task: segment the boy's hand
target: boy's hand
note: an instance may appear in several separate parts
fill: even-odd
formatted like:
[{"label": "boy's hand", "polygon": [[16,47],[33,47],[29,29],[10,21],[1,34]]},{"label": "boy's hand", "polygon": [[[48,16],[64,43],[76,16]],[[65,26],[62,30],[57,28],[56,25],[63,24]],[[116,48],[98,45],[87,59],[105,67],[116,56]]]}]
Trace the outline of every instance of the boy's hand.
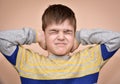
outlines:
[{"label": "boy's hand", "polygon": [[73,47],[70,52],[72,53],[73,52],[78,48],[80,43],[76,40],[76,37],[74,41]]},{"label": "boy's hand", "polygon": [[39,43],[40,47],[44,49],[45,50],[47,50],[46,45],[44,33],[43,31],[39,31],[41,32],[37,32],[37,34],[36,39],[37,37],[37,42]]}]

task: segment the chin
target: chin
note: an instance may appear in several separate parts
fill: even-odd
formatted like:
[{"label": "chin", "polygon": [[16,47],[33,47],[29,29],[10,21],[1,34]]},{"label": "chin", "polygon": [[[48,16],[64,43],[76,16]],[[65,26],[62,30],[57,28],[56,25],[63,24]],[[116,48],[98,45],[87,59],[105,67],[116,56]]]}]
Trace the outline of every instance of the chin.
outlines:
[{"label": "chin", "polygon": [[64,50],[58,49],[60,50],[52,50],[48,51],[49,53],[59,56],[64,56],[69,54],[69,51],[62,49]]},{"label": "chin", "polygon": [[65,56],[67,54],[55,54],[53,55],[60,56]]}]

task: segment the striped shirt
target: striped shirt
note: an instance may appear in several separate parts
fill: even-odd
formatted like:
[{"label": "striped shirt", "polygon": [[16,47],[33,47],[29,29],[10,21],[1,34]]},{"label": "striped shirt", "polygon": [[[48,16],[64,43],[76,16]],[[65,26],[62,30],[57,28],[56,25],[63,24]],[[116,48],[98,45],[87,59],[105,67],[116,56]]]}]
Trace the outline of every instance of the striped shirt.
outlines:
[{"label": "striped shirt", "polygon": [[[37,53],[35,53],[31,50],[25,49],[25,48],[21,46],[17,47],[14,53],[10,57],[6,56],[9,59],[13,58],[11,59],[13,60],[8,60],[15,64],[15,67],[18,71],[20,75],[22,84],[95,84],[97,81],[100,69],[104,62],[112,56],[115,52],[108,52],[106,49],[105,45],[95,45],[94,47],[90,47],[76,53],[68,59],[63,59],[55,58],[54,56],[48,57],[42,56],[44,55],[40,55]],[[108,54],[103,54],[106,53]],[[105,53],[102,53],[103,52]]]}]

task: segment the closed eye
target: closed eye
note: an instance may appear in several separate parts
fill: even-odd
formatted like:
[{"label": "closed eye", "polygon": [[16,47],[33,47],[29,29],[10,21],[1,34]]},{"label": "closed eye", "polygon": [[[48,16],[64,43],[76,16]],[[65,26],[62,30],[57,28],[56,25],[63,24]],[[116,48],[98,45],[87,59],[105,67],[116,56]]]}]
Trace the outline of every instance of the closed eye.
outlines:
[{"label": "closed eye", "polygon": [[58,30],[53,29],[49,31],[49,34],[57,34],[58,32]]},{"label": "closed eye", "polygon": [[71,30],[65,30],[64,33],[67,34],[72,34],[74,32]]}]

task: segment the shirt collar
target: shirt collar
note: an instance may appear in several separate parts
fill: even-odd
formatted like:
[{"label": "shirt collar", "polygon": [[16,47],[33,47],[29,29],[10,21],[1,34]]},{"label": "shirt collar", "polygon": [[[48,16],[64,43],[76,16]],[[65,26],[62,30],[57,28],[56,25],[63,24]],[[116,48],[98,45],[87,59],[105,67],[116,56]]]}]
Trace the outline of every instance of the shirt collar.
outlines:
[{"label": "shirt collar", "polygon": [[51,55],[47,57],[51,58],[49,59],[55,59],[62,60],[60,59],[65,60],[71,59],[69,58],[71,57],[67,55],[63,56]]}]

